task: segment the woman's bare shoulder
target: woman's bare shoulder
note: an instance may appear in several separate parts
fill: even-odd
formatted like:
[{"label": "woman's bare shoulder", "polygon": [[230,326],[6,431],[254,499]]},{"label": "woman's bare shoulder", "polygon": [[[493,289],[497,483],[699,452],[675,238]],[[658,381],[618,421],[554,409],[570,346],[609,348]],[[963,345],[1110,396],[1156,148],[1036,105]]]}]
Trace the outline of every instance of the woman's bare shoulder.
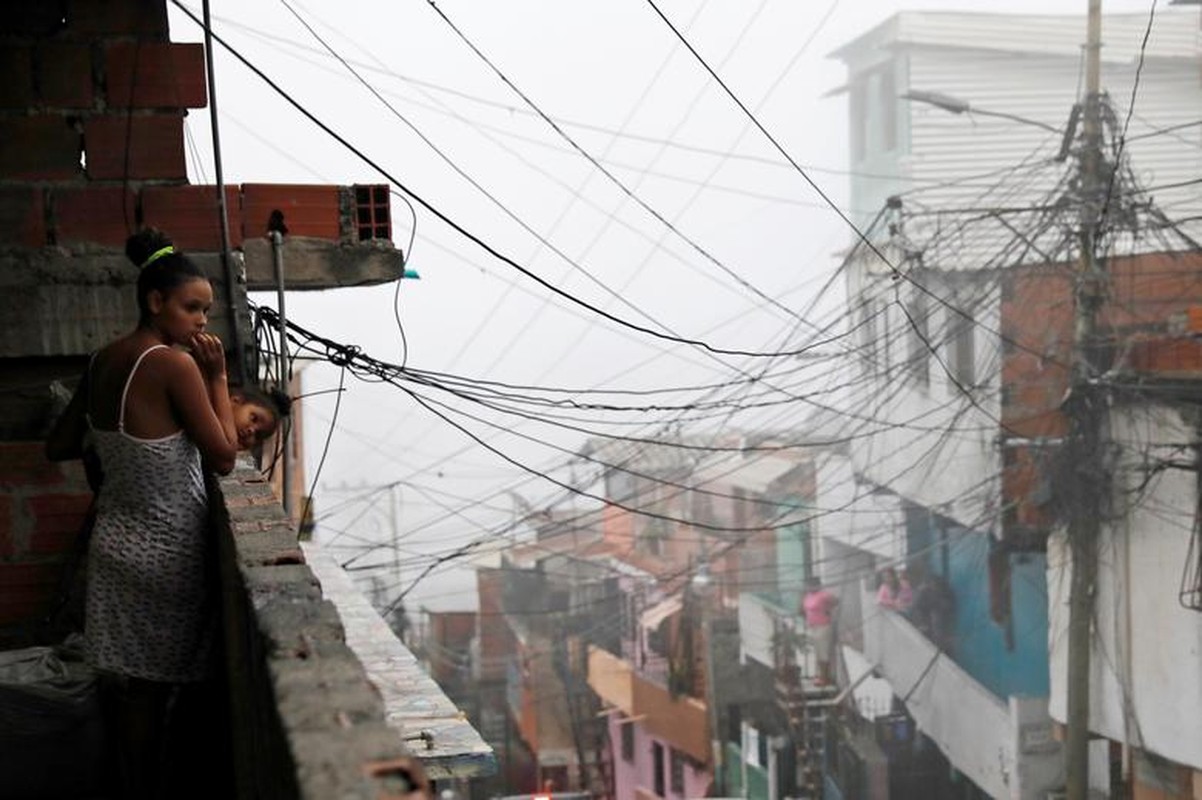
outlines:
[{"label": "woman's bare shoulder", "polygon": [[144,377],[136,383],[143,383],[149,378],[151,384],[164,380],[170,381],[196,370],[195,361],[187,351],[169,346],[149,345],[133,336],[128,336],[114,341],[97,352],[92,363],[92,371],[103,381],[103,376],[129,376],[141,357],[141,361],[137,367],[137,373]]}]

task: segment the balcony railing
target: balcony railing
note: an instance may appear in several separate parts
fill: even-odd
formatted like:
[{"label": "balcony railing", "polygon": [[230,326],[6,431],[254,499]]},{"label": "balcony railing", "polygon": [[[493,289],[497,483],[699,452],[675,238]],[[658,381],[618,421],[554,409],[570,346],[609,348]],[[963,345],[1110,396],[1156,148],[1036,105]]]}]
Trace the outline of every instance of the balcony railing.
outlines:
[{"label": "balcony railing", "polygon": [[993,797],[1042,798],[1061,781],[1059,746],[1052,738],[1046,698],[999,698],[933,644],[905,616],[876,607],[865,594],[863,627],[865,654],[891,684],[897,696],[901,698],[921,731],[938,746],[954,767]]},{"label": "balcony railing", "polygon": [[781,637],[788,636],[795,646],[794,663],[801,667],[803,675],[816,675],[816,666],[812,649],[806,645],[804,620],[792,609],[784,605],[777,596],[761,593],[744,593],[739,596],[738,613],[741,649],[744,657],[754,660],[769,668],[776,668],[779,654],[774,650],[782,644]]}]

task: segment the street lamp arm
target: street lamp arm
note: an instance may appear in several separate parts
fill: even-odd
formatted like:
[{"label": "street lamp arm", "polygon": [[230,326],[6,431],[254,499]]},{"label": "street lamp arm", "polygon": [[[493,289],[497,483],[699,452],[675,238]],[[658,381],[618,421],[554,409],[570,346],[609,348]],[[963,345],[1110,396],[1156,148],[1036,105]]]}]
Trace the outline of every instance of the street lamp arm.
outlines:
[{"label": "street lamp arm", "polygon": [[973,114],[1007,119],[1024,124],[1036,126],[1053,133],[1059,134],[1063,133],[1062,129],[1040,121],[1002,112],[991,111],[973,108],[968,111]]},{"label": "street lamp arm", "polygon": [[969,102],[953,96],[938,92],[921,90],[910,90],[899,95],[903,99],[928,104],[954,114],[961,114],[969,111],[971,107]]},{"label": "street lamp arm", "polygon": [[967,113],[1006,119],[1028,125],[1035,126],[1054,133],[1062,133],[1061,129],[1040,121],[1012,114],[973,107],[970,102],[956,97],[939,92],[920,90],[911,90],[900,94],[901,99],[928,104],[954,114],[963,114]]}]

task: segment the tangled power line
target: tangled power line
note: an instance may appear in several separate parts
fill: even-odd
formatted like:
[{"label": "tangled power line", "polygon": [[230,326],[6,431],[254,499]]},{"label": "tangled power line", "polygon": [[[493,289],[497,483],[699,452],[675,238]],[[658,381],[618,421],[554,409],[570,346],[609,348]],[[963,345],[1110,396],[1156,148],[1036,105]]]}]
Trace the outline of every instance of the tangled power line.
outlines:
[{"label": "tangled power line", "polygon": [[[637,336],[705,352],[736,377],[694,385],[635,388],[557,387],[474,377],[389,363],[289,322],[290,359],[320,359],[340,368],[340,375],[393,386],[434,417],[529,477],[556,487],[558,500],[573,496],[600,503],[614,500],[589,491],[585,483],[556,477],[551,471],[571,464],[603,473],[624,472],[669,493],[730,496],[679,480],[666,480],[642,470],[638,462],[648,448],[668,447],[696,460],[764,458],[791,452],[844,447],[892,428],[930,439],[930,447],[902,471],[931,470],[936,455],[958,439],[1007,429],[995,410],[998,386],[964,384],[946,359],[946,348],[955,331],[967,323],[989,345],[980,359],[983,374],[994,374],[1005,347],[1024,349],[1056,366],[1056,358],[1009,337],[973,310],[986,304],[997,286],[986,281],[973,292],[940,290],[925,277],[946,246],[991,253],[974,268],[989,273],[1022,262],[1034,252],[1051,262],[1064,253],[1064,175],[1041,202],[1006,203],[1022,193],[1015,176],[1031,185],[1055,160],[1039,159],[993,174],[966,177],[959,183],[980,189],[981,204],[949,212],[921,207],[925,186],[910,191],[862,230],[851,221],[788,153],[653,3],[648,3],[753,124],[858,237],[856,248],[806,311],[799,312],[760,289],[692,239],[640,198],[505,76],[432,2],[431,6],[530,108],[581,156],[651,216],[737,285],[793,320],[779,347],[756,349],[722,347],[705,338],[680,335],[627,302],[647,325],[610,313],[539,276],[418,195],[310,110],[220,37],[213,38],[291,106],[463,238],[556,297]],[[876,306],[850,321],[842,310],[814,320],[813,306],[854,258],[877,260],[884,279],[863,298]],[[939,404],[912,418],[899,418],[895,409],[906,385],[934,361],[949,392]],[[683,425],[731,429],[735,419],[753,416],[782,430],[793,429],[795,438],[777,435],[750,444],[715,435],[698,440],[672,434]],[[552,441],[549,434],[520,434],[515,420],[577,437],[601,438],[628,446],[621,460],[603,461]],[[531,466],[478,434],[479,425],[557,452],[554,467]],[[633,514],[740,539],[774,526],[715,526],[634,504],[617,504]],[[472,543],[425,555],[431,569],[450,564],[480,545]],[[834,432],[798,435],[804,416],[835,418]],[[310,28],[319,43],[400,118],[405,120],[354,68]],[[514,221],[583,274],[592,274],[512,213]],[[913,312],[919,295],[943,309],[942,320],[932,327],[930,315]],[[897,358],[892,338],[899,330],[918,343],[907,357]],[[882,394],[873,373],[895,370],[899,381]],[[269,308],[257,311],[266,328],[280,325]],[[1182,241],[1184,234],[1162,218],[1159,230]],[[474,543],[513,532],[493,526]],[[794,339],[801,324],[812,333],[799,344]],[[996,486],[1001,474],[989,475],[981,485]],[[795,517],[781,517],[776,526],[798,524]],[[809,509],[809,514],[832,514],[838,509]],[[462,515],[471,502],[445,512]],[[1125,185],[1117,197],[1138,195]],[[744,359],[750,366],[731,364],[725,358]],[[581,521],[597,515],[592,509],[581,514]],[[985,517],[982,524],[996,523],[997,514]]]}]

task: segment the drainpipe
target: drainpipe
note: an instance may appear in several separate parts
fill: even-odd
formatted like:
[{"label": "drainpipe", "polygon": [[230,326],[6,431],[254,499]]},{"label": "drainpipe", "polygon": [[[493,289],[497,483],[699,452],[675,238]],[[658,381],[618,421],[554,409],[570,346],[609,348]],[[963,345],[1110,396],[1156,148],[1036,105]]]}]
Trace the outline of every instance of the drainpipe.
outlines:
[{"label": "drainpipe", "polygon": [[204,0],[202,4],[205,42],[205,53],[214,164],[221,245],[221,257],[230,325],[231,346],[235,355],[233,366],[234,378],[240,385],[246,382],[245,354],[240,331],[234,268],[232,259],[221,150],[218,117],[218,107],[215,80],[209,0]]}]

